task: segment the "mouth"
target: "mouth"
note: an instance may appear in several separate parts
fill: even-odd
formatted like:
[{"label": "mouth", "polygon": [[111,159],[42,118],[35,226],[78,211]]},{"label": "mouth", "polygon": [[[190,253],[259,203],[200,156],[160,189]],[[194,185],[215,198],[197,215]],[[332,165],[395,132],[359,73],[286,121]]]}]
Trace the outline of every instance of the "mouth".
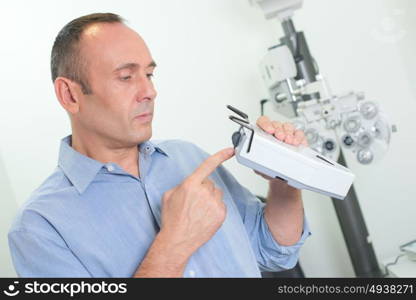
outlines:
[{"label": "mouth", "polygon": [[150,122],[151,121],[153,117],[153,113],[151,112],[147,112],[136,116],[134,119],[140,121],[138,122],[143,123]]}]

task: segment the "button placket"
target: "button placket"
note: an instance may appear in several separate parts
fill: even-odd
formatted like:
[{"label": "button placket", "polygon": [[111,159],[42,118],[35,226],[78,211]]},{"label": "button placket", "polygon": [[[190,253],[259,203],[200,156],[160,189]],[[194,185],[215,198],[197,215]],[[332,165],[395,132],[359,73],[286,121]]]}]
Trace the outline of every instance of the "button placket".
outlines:
[{"label": "button placket", "polygon": [[[146,181],[145,175],[149,166],[151,162],[151,156],[146,153],[147,149],[144,149],[145,155],[143,155],[139,157],[140,181],[142,188],[149,206],[152,213],[155,221],[159,227],[160,229],[160,212],[157,211],[157,208],[148,194],[149,187]],[[151,149],[149,146],[149,151],[151,151]]]}]

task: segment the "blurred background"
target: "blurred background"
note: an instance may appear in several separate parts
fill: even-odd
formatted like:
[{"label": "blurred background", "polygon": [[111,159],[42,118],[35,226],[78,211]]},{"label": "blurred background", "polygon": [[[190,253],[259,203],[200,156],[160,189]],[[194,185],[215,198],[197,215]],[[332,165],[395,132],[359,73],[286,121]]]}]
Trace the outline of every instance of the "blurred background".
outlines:
[{"label": "blurred background", "polygon": [[[262,11],[245,0],[206,0],[66,1],[1,1],[0,35],[2,40],[0,51],[0,192],[0,277],[15,277],[7,243],[7,231],[18,208],[56,167],[60,139],[70,133],[68,117],[56,100],[50,76],[49,61],[52,44],[59,30],[72,19],[92,12],[111,12],[119,14],[127,20],[129,25],[141,34],[147,43],[157,64],[154,80],[158,93],[155,112],[153,139],[181,139],[191,141],[211,153],[231,145],[231,135],[237,127],[227,119],[226,103],[236,106],[250,115],[252,120],[260,115],[259,100],[269,96],[259,70],[259,63],[269,47],[278,43],[283,33],[279,22],[266,20]],[[293,19],[298,30],[304,31],[312,54],[319,64],[320,72],[325,75],[334,94],[351,90],[364,91],[367,98],[378,102],[398,129],[392,138],[389,151],[382,160],[369,166],[360,165],[351,155],[346,154],[347,165],[357,176],[354,185],[379,263],[398,256],[399,246],[416,238],[416,202],[412,190],[415,178],[416,162],[413,155],[416,144],[414,119],[416,115],[416,18],[416,0],[305,0],[302,9],[296,11]],[[339,224],[330,198],[314,193],[303,191],[305,209],[313,234],[302,248],[300,262],[306,277],[350,277],[354,274]],[[268,183],[247,168],[232,160],[224,165],[254,194],[266,196]],[[269,105],[265,105],[265,114],[277,121],[281,118]]]}]

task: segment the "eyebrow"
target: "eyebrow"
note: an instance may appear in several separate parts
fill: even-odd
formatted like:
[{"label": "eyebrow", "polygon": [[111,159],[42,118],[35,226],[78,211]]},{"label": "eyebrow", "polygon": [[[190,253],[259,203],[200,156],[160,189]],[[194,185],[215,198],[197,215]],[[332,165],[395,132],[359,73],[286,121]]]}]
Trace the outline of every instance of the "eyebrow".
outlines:
[{"label": "eyebrow", "polygon": [[[113,72],[117,72],[123,69],[134,69],[142,67],[139,65],[141,64],[133,63],[126,63],[117,67]],[[157,66],[155,62],[153,61],[147,65],[146,68],[152,67],[156,67]]]}]

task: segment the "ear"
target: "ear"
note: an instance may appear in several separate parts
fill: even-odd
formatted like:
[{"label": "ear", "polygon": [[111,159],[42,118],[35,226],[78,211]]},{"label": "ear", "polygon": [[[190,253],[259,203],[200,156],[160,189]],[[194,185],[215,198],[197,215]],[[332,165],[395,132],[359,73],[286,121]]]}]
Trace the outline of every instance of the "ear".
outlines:
[{"label": "ear", "polygon": [[79,111],[80,107],[80,102],[81,92],[78,84],[64,77],[57,77],[54,82],[54,86],[56,95],[62,107],[66,110],[71,114],[75,114]]}]

